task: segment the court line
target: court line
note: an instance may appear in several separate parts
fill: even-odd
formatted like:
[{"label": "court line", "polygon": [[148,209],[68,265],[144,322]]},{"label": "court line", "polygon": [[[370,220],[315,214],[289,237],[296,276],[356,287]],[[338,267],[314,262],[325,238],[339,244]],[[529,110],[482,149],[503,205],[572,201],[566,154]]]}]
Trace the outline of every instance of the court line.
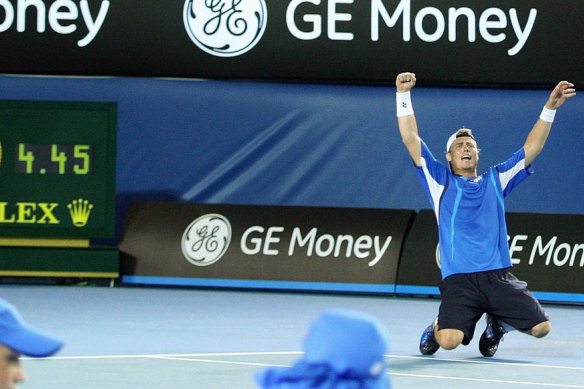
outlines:
[{"label": "court line", "polygon": [[43,358],[21,357],[22,360],[73,360],[96,359],[129,359],[134,358],[181,357],[203,357],[226,356],[250,356],[273,355],[299,355],[304,353],[300,351],[292,351],[288,352],[241,352],[219,353],[202,353],[174,354],[129,354],[107,355],[83,356],[58,356]]},{"label": "court line", "polygon": [[[275,352],[248,352],[206,353],[170,354],[143,354],[113,355],[91,356],[57,356],[45,358],[21,358],[24,360],[28,359],[32,360],[43,359],[62,360],[73,359],[71,360],[94,359],[113,359],[136,358],[176,357],[181,358],[236,356],[251,356],[274,355],[302,355],[303,351],[277,351]],[[560,369],[584,371],[584,367],[563,366],[525,363],[521,362],[508,362],[497,360],[474,360],[464,359],[442,358],[423,356],[414,356],[385,354],[385,357],[392,359],[414,359],[424,361],[457,362],[475,364],[489,364],[515,366],[538,368]]]},{"label": "court line", "polygon": [[190,361],[194,362],[213,363],[221,364],[240,365],[259,367],[286,367],[288,368],[292,366],[288,365],[283,365],[267,363],[246,362],[234,361],[217,360],[205,359],[200,359],[185,357],[151,357],[151,359],[172,360]]},{"label": "court line", "polygon": [[[518,381],[508,380],[490,379],[472,378],[449,376],[426,375],[420,374],[412,374],[388,372],[388,375],[393,376],[436,379],[472,382],[480,382],[501,384],[526,385],[542,387],[561,388],[584,388],[584,386],[569,384],[559,384],[540,382]],[[191,358],[184,356],[180,357],[164,356],[153,356],[152,359],[177,360],[191,362],[195,362],[221,364],[240,365],[258,367],[292,367],[289,365],[285,365],[262,363],[207,359]],[[497,362],[485,362],[484,363],[496,364]],[[503,363],[507,365],[514,365],[511,363]],[[526,364],[521,364],[527,366],[533,366]],[[387,355],[385,357],[393,357]]]},{"label": "court line", "polygon": [[[43,359],[60,360],[84,360],[107,359],[128,359],[135,358],[154,359],[177,360],[191,362],[238,365],[260,367],[291,367],[287,365],[253,362],[233,361],[213,359],[207,357],[250,356],[289,355],[300,355],[304,352],[296,351],[289,351],[287,352],[247,352],[213,353],[171,354],[115,355],[93,356],[66,356],[43,358],[22,358],[33,360]],[[435,379],[475,382],[487,382],[500,384],[529,385],[541,387],[570,388],[575,388],[584,389],[583,385],[561,384],[521,381],[504,380],[431,375],[391,372],[387,372],[389,376]],[[457,362],[480,364],[495,364],[541,368],[571,369],[576,370],[584,370],[584,368],[509,362],[468,360],[462,359],[452,359],[418,356],[408,356],[388,354],[384,357],[396,359],[412,359],[430,361]]]},{"label": "court line", "polygon": [[[449,380],[471,382],[480,382],[501,384],[526,385],[542,387],[563,388],[584,388],[584,386],[569,384],[559,384],[540,382],[521,381],[507,380],[491,379],[471,378],[451,376],[424,375],[422,374],[412,374],[389,372],[387,374],[391,376],[409,377],[416,378],[423,378]],[[290,365],[286,365],[262,363],[250,362],[233,361],[206,359],[192,358],[187,357],[153,356],[152,359],[177,360],[191,362],[196,362],[220,364],[240,365],[258,367],[291,367]],[[493,364],[497,362],[489,362]]]}]

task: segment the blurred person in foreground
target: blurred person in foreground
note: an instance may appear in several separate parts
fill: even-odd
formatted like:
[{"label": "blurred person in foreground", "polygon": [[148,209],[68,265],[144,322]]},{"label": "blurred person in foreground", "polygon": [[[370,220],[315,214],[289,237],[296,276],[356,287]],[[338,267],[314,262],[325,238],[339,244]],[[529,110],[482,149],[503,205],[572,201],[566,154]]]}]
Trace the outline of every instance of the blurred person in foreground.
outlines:
[{"label": "blurred person in foreground", "polygon": [[256,376],[256,381],[261,389],[309,389],[387,389],[391,387],[385,364],[384,355],[388,348],[388,338],[385,330],[375,318],[357,311],[339,309],[326,311],[317,317],[311,324],[303,342],[304,355],[289,368],[283,367],[271,367],[259,372]]},{"label": "blurred person in foreground", "polygon": [[7,389],[16,388],[17,384],[24,382],[26,377],[22,366],[20,362],[20,354],[37,358],[47,357],[57,352],[63,345],[62,341],[40,330],[33,328],[26,324],[17,310],[14,306],[4,300],[0,299],[0,389]]}]

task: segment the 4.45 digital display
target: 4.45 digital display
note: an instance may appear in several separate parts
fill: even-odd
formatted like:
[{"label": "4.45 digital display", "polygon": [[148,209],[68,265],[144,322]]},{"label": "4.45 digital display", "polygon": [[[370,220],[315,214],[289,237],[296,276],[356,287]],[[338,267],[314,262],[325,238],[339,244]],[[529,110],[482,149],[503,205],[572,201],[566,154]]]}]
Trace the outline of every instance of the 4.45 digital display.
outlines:
[{"label": "4.45 digital display", "polygon": [[64,174],[85,175],[93,173],[93,146],[86,144],[36,144],[18,143],[16,153],[15,172],[22,174]]}]

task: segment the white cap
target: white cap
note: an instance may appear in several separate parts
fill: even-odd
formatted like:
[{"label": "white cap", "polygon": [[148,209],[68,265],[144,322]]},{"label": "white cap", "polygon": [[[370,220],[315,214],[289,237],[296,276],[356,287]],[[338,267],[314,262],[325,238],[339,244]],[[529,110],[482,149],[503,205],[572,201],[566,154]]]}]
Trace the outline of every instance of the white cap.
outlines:
[{"label": "white cap", "polygon": [[456,132],[450,136],[447,142],[446,147],[446,152],[449,152],[451,146],[455,140],[456,138]]}]

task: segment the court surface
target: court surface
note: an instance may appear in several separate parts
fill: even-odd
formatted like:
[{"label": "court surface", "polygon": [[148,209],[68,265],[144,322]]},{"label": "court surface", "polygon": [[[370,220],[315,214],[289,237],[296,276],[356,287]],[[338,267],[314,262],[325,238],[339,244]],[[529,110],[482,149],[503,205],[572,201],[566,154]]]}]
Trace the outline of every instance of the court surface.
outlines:
[{"label": "court surface", "polygon": [[268,366],[290,366],[301,354],[302,337],[311,320],[328,308],[345,308],[359,310],[375,316],[386,326],[391,342],[386,359],[393,388],[584,388],[584,334],[582,328],[584,306],[544,305],[552,320],[553,330],[546,338],[537,339],[515,332],[506,335],[495,358],[482,358],[478,350],[478,339],[484,327],[481,321],[471,345],[451,351],[440,350],[432,357],[422,357],[418,351],[418,342],[422,331],[436,315],[440,300],[433,298],[285,292],[145,287],[70,286],[15,284],[4,281],[0,286],[0,296],[17,306],[28,323],[57,335],[66,341],[65,347],[54,357],[42,360],[23,358],[27,379],[22,388],[172,388],[251,389],[257,387],[253,380],[254,373]]}]

